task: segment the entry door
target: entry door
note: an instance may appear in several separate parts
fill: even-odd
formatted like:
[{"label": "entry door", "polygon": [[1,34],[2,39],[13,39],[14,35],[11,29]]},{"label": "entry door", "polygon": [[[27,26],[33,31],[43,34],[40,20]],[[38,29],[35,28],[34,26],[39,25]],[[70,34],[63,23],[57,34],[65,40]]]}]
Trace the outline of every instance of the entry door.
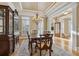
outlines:
[{"label": "entry door", "polygon": [[61,30],[61,23],[60,22],[56,22],[55,25],[55,34],[57,34],[57,36],[60,36]]}]

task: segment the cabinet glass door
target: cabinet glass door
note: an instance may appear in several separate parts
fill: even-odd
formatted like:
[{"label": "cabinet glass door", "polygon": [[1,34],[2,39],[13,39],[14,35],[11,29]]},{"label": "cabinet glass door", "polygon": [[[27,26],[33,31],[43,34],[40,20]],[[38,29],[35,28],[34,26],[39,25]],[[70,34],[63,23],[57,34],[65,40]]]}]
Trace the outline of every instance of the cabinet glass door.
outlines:
[{"label": "cabinet glass door", "polygon": [[4,34],[5,30],[5,17],[4,19],[5,13],[5,9],[0,9],[0,34]]},{"label": "cabinet glass door", "polygon": [[9,35],[12,35],[13,33],[13,16],[11,12],[9,12]]},{"label": "cabinet glass door", "polygon": [[19,20],[17,16],[15,17],[14,18],[14,32],[18,32],[19,30]]}]

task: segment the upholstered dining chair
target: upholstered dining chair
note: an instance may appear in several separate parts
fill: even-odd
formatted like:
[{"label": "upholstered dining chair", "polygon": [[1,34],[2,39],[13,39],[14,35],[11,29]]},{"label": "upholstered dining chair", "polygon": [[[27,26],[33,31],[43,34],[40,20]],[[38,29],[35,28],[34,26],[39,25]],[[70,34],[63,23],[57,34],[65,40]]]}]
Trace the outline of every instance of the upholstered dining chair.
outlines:
[{"label": "upholstered dining chair", "polygon": [[39,45],[37,42],[37,49],[39,49],[40,53],[40,57],[42,54],[42,50],[43,50],[49,51],[49,56],[51,56],[52,44],[52,36],[49,36],[45,37],[47,36],[43,37],[40,36],[40,40],[39,43],[40,41]]},{"label": "upholstered dining chair", "polygon": [[32,47],[31,44],[33,44],[35,51],[36,52],[37,43],[36,40],[32,41],[31,42],[32,39],[30,38],[32,38],[27,31],[28,41],[28,49],[31,49],[31,54],[29,55],[32,55],[33,49],[30,48]]},{"label": "upholstered dining chair", "polygon": [[28,32],[29,31],[27,31],[28,43],[28,50],[30,47],[30,39],[31,41],[30,36]]}]

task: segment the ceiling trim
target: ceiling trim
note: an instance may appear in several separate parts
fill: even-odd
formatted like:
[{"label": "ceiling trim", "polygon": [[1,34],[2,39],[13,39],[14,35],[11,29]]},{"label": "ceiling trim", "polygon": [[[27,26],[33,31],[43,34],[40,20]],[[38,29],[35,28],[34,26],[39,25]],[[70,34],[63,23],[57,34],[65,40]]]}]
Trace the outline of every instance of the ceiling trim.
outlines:
[{"label": "ceiling trim", "polygon": [[40,10],[35,10],[37,11],[33,10],[29,10],[25,9],[22,7],[22,3],[20,1],[19,4],[22,11],[27,11],[36,12],[40,12],[47,11],[56,4],[56,2],[52,2],[49,6],[42,11]]},{"label": "ceiling trim", "polygon": [[12,2],[8,2],[8,5],[12,8],[10,9],[15,10],[16,9],[13,3]]},{"label": "ceiling trim", "polygon": [[20,1],[19,4],[22,12],[23,9],[22,4]]},{"label": "ceiling trim", "polygon": [[74,4],[71,2],[68,2],[64,3],[60,4],[62,5],[57,5],[59,6],[54,9],[52,8],[45,14],[48,16],[52,17],[52,16],[57,14],[61,12],[66,10],[72,6]]},{"label": "ceiling trim", "polygon": [[47,7],[45,11],[47,11],[57,3],[58,2],[55,2],[51,3],[48,7],[48,9]]},{"label": "ceiling trim", "polygon": [[41,11],[30,10],[23,9],[22,11],[27,12],[39,13],[41,12],[44,13]]}]

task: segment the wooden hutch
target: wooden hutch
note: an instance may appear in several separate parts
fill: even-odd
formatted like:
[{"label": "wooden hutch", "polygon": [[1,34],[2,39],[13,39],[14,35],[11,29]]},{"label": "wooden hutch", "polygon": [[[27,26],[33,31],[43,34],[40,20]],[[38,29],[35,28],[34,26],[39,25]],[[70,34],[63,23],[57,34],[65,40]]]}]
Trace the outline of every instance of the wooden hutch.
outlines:
[{"label": "wooden hutch", "polygon": [[14,11],[8,6],[0,5],[0,56],[6,56],[10,55],[14,52],[15,46],[14,32]]}]

